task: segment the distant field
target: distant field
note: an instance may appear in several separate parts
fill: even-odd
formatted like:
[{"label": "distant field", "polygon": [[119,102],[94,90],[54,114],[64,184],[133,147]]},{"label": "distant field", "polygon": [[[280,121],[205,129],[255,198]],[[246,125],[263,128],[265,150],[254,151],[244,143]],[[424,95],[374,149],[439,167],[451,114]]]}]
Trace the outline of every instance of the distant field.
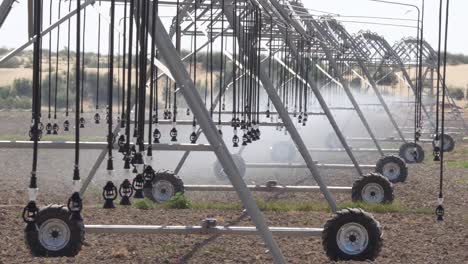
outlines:
[{"label": "distant field", "polygon": [[448,84],[447,84],[450,88],[450,86],[464,88],[468,89],[468,64],[462,64],[464,65],[451,66],[447,67],[447,80]]},{"label": "distant field", "polygon": [[3,87],[11,85],[15,79],[24,78],[32,78],[32,69],[30,68],[0,68],[0,87]]}]

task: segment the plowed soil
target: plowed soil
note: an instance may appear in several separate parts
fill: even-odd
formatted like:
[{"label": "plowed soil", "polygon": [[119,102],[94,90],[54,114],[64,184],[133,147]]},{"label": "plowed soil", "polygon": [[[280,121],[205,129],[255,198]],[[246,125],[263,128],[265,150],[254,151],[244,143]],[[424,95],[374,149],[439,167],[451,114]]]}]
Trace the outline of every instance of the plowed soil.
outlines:
[{"label": "plowed soil", "polygon": [[[33,258],[25,245],[21,212],[27,201],[27,186],[31,168],[32,149],[0,149],[0,263],[211,263],[272,263],[271,257],[260,237],[193,235],[106,234],[86,234],[86,242],[81,252],[74,258]],[[383,228],[384,245],[381,253],[374,263],[468,263],[468,168],[462,164],[468,160],[468,143],[458,139],[455,152],[447,154],[444,188],[446,216],[444,222],[438,223],[433,212],[437,204],[438,184],[439,180],[438,164],[432,161],[430,144],[425,146],[427,159],[423,164],[409,165],[409,176],[406,183],[394,185],[397,208],[394,212],[382,213],[373,212],[373,216],[379,221]],[[238,221],[243,211],[235,209],[164,209],[160,206],[147,210],[119,206],[111,211],[102,209],[101,189],[106,180],[111,179],[118,183],[128,176],[121,169],[120,153],[116,155],[115,175],[108,177],[103,164],[84,195],[85,205],[83,213],[85,224],[141,224],[164,225],[197,225],[207,217],[215,217],[220,225],[230,224],[243,225],[253,225],[247,216]],[[39,204],[65,203],[71,193],[71,183],[73,167],[73,150],[39,150]],[[278,237],[277,241],[289,263],[329,263],[320,238]],[[308,227],[322,227],[332,216],[327,210],[296,211],[275,211],[265,210],[264,215],[271,226]],[[228,183],[215,178],[212,171],[214,155],[201,153],[192,155],[179,174],[186,184],[207,184]],[[246,183],[262,183],[273,178],[282,184],[294,184],[302,180],[302,185],[311,185],[315,183],[305,170],[252,170],[247,170]],[[1,135],[18,135],[15,139],[26,138],[29,113],[10,113],[0,112]],[[211,203],[227,204],[240,201],[234,193],[214,192],[189,192],[185,194],[194,204]],[[267,193],[254,193],[256,198],[266,200],[283,200],[292,203],[309,203],[324,204],[324,198],[318,194],[303,194],[291,193],[279,195]],[[350,186],[356,173],[350,170],[323,170],[322,175],[328,184]],[[154,165],[158,169],[174,169],[182,153],[155,153]],[[81,176],[85,179],[100,150],[86,150],[81,153]],[[253,157],[251,162],[263,162],[268,159],[255,160],[257,153],[268,152],[268,147],[261,148],[262,143],[256,143],[259,150],[252,151],[246,148],[245,157]],[[86,137],[105,132],[104,125],[97,127],[90,123],[83,133]],[[366,154],[358,156],[363,163],[373,164],[377,160],[377,155]],[[313,157],[325,162],[337,157],[320,154]],[[345,193],[335,196],[340,203],[349,201],[350,197]],[[349,163],[346,158],[342,158],[342,163]]]}]

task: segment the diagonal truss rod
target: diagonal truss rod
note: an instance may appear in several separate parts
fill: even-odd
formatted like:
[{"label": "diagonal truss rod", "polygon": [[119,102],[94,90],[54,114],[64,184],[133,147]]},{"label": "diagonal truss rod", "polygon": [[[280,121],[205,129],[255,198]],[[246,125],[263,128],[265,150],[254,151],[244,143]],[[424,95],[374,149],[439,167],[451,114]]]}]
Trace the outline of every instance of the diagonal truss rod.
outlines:
[{"label": "diagonal truss rod", "polygon": [[12,5],[17,1],[13,0],[3,0],[3,1],[0,6],[0,28],[1,28],[4,22],[12,8]]},{"label": "diagonal truss rod", "polygon": [[[374,36],[373,39],[376,40],[380,41],[380,42],[386,49],[389,53],[396,61],[402,73],[414,95],[416,96],[416,93],[415,86],[401,59],[396,53],[393,48],[389,45],[387,41],[379,36],[378,37],[378,38]],[[431,127],[435,128],[435,124],[433,122],[430,114],[424,104],[422,104],[422,109],[431,125]]]},{"label": "diagonal truss rod", "polygon": [[218,132],[216,127],[210,118],[207,110],[204,106],[203,102],[195,88],[192,80],[181,60],[179,54],[173,44],[161,20],[158,15],[157,19],[155,41],[161,56],[163,58],[176,81],[180,90],[206,136],[223,168],[241,200],[256,227],[258,232],[265,242],[271,253],[275,263],[286,263],[280,249],[267,225],[265,220],[252,195],[242,178],[227,147]]},{"label": "diagonal truss rod", "polygon": [[363,60],[358,52],[358,47],[356,42],[351,38],[349,34],[342,26],[337,23],[339,22],[333,21],[337,24],[333,28],[333,29],[340,32],[345,42],[350,45],[353,54],[358,64],[369,83],[387,115],[393,126],[396,130],[401,139],[406,142],[405,136],[404,135],[393,116],[391,113],[389,108],[383,97],[377,87],[377,84],[370,73]]},{"label": "diagonal truss rod", "polygon": [[[315,180],[320,187],[322,193],[327,201],[333,212],[337,212],[337,206],[334,198],[323,181],[317,168],[306,146],[287,111],[284,106],[272,83],[267,74],[264,67],[259,67],[259,78],[263,87],[270,98],[271,102],[275,108],[289,133],[298,150]],[[234,11],[231,5],[226,5],[226,2],[233,3],[232,1],[224,1],[224,14],[232,28],[234,25],[237,29],[235,33],[239,44],[240,53],[245,51],[242,43],[246,43],[244,40],[244,29],[240,21],[234,18]],[[258,60],[256,52],[252,52],[252,56],[248,58],[254,61]],[[255,50],[256,46],[251,48]]]},{"label": "diagonal truss rod", "polygon": [[[355,109],[362,123],[375,145],[377,149],[381,156],[384,156],[384,153],[380,145],[364,115],[359,105],[353,95],[350,88],[339,69],[338,65],[336,61],[332,55],[332,51],[328,47],[326,43],[328,43],[333,40],[326,39],[327,33],[323,30],[315,19],[311,19],[304,21],[305,25],[310,29],[315,29],[317,32],[316,37],[320,39],[319,43],[322,50],[325,54],[327,59],[334,70],[337,74],[337,77],[351,103]],[[305,36],[309,35],[301,24],[300,24],[295,20],[291,19],[291,17],[283,7],[277,0],[269,0],[272,4],[285,20],[289,22],[301,35]],[[290,6],[290,11],[295,13],[296,11],[303,12],[302,7],[296,6],[294,7]]]},{"label": "diagonal truss rod", "polygon": [[[340,129],[332,113],[325,100],[321,94],[317,85],[313,82],[306,83],[312,90],[315,96],[334,131],[352,162],[357,171],[358,171],[359,175],[363,175],[362,171],[357,160],[354,155],[343,134]],[[288,40],[287,44],[291,51],[297,60],[299,58],[299,54],[293,42],[288,38],[286,38],[286,33],[283,31],[282,36],[284,41]],[[281,13],[281,11],[276,9],[279,8],[283,11],[282,6],[274,0],[269,1],[273,4],[277,11],[273,12],[278,15],[283,17],[283,20],[288,24],[293,24],[288,15],[284,16],[277,13]],[[260,4],[266,9],[268,5],[265,0],[259,0]],[[308,34],[303,34],[304,37]],[[303,67],[305,65],[300,65]]]}]

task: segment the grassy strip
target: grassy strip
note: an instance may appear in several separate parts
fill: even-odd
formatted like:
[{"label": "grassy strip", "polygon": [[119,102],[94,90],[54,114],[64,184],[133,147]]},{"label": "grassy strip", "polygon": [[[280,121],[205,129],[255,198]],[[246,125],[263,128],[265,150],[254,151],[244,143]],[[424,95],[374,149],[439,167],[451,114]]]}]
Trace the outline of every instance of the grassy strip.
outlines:
[{"label": "grassy strip", "polygon": [[146,198],[144,199],[134,199],[132,206],[138,209],[143,210],[150,210],[159,207],[158,204],[156,204],[150,200]]},{"label": "grassy strip", "polygon": [[[319,202],[290,201],[266,201],[261,199],[257,199],[257,204],[262,211],[285,212],[331,212],[331,211],[327,203]],[[371,204],[347,202],[338,204],[339,209],[350,208],[361,208],[368,212],[377,213],[400,213],[423,214],[432,214],[434,210],[427,208],[412,209],[402,206],[400,202],[396,201],[391,204]],[[230,210],[240,210],[242,207],[240,203],[228,203],[196,202],[192,202],[191,209],[207,209]]]},{"label": "grassy strip", "polygon": [[455,167],[468,168],[468,161],[450,161],[447,163],[449,167]]},{"label": "grassy strip", "polygon": [[[133,203],[133,207],[144,210],[148,210],[156,208],[163,209],[185,209],[208,210],[240,210],[243,208],[240,203],[229,203],[205,201],[194,201],[192,202],[188,201],[184,195],[179,195],[172,198],[169,202],[162,204],[156,204],[147,199],[138,200]],[[301,201],[284,200],[272,201],[266,201],[262,199],[257,199],[257,204],[262,211],[281,212],[331,212],[328,204],[323,202]],[[412,209],[402,206],[400,202],[396,201],[391,204],[373,204],[346,202],[338,205],[339,209],[350,208],[361,208],[368,212],[377,213],[395,213],[418,214],[425,214],[423,215],[433,214],[433,210],[429,208],[422,208]]]}]

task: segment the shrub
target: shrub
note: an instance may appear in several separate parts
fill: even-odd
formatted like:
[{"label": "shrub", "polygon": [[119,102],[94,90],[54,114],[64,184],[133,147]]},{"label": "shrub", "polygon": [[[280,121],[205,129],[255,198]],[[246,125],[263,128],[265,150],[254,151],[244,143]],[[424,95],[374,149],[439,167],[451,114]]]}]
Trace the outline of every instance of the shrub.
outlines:
[{"label": "shrub", "polygon": [[5,98],[9,97],[11,88],[9,87],[0,87],[0,99],[7,99]]},{"label": "shrub", "polygon": [[20,78],[18,79],[14,79],[13,84],[13,88],[18,96],[32,96],[32,81],[29,79],[24,78]]},{"label": "shrub", "polygon": [[465,97],[464,92],[462,88],[453,88],[455,89],[450,89],[450,92],[449,92],[452,97],[456,100],[463,100]]},{"label": "shrub", "polygon": [[10,49],[3,47],[1,47],[0,50],[0,55],[4,55],[8,53],[9,51],[10,53]]},{"label": "shrub", "polygon": [[134,207],[138,209],[145,210],[149,210],[154,208],[154,206],[153,202],[147,199],[141,199],[134,202]]},{"label": "shrub", "polygon": [[0,109],[31,109],[31,99],[26,97],[16,97],[10,96],[6,98],[0,98]]},{"label": "shrub", "polygon": [[189,200],[185,197],[183,193],[177,193],[164,205],[166,208],[173,209],[187,209],[191,208],[191,204]]},{"label": "shrub", "polygon": [[16,57],[13,57],[0,64],[0,68],[19,68],[22,64],[22,60],[20,58]]},{"label": "shrub", "polygon": [[[97,54],[93,53],[86,53],[84,57],[84,63],[86,68],[97,68],[98,62],[98,58]],[[99,65],[101,69],[107,68],[108,66],[108,59],[106,55],[105,54],[101,54],[99,61],[100,62]]]}]

